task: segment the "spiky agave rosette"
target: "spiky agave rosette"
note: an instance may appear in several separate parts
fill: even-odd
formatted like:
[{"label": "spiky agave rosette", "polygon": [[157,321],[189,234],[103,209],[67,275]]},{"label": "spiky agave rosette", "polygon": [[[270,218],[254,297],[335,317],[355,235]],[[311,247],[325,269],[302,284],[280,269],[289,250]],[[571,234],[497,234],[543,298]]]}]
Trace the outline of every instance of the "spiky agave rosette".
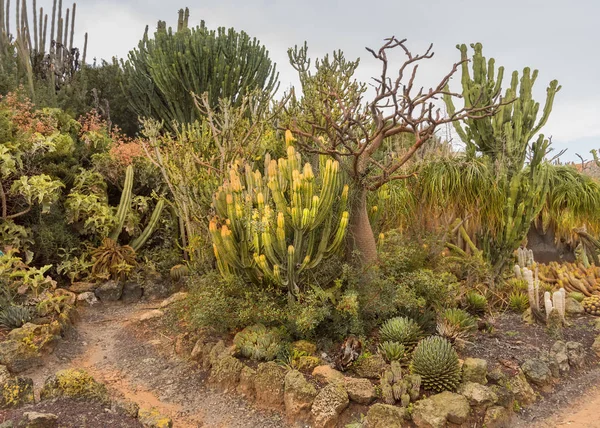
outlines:
[{"label": "spiky agave rosette", "polygon": [[450,391],[455,391],[460,382],[460,368],[457,354],[449,341],[439,336],[432,336],[420,341],[414,351],[410,367],[411,373],[420,375],[424,389],[435,392]]}]

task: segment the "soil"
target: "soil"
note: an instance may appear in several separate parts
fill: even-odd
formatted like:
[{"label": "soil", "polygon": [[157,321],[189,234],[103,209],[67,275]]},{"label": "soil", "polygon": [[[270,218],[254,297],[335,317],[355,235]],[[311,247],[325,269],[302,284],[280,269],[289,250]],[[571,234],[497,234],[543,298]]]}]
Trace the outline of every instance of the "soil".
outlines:
[{"label": "soil", "polygon": [[[173,351],[174,339],[151,330],[151,325],[137,321],[141,314],[156,307],[141,304],[129,305],[116,304],[112,305],[99,305],[81,310],[81,317],[75,328],[69,330],[63,340],[59,341],[53,352],[45,357],[43,366],[21,374],[34,379],[34,390],[39,391],[47,377],[59,370],[70,368],[84,368],[98,381],[106,384],[113,396],[134,401],[142,408],[156,408],[159,412],[172,418],[175,428],[217,427],[256,427],[273,428],[286,426],[280,415],[257,410],[241,399],[212,390],[205,384],[206,376],[191,363],[176,356]],[[11,419],[16,420],[25,411],[43,411],[62,415],[69,412],[69,417],[64,419],[64,427],[141,427],[138,421],[109,413],[100,406],[89,403],[81,403],[71,406],[67,400],[44,402],[15,411],[0,413],[0,421]]]},{"label": "soil", "polygon": [[[280,415],[258,410],[243,400],[232,395],[212,390],[206,383],[206,374],[181,355],[188,355],[195,340],[177,305],[162,319],[138,322],[140,314],[156,308],[148,304],[120,304],[100,305],[80,310],[80,320],[44,359],[43,366],[21,374],[34,380],[35,390],[39,391],[46,378],[59,370],[69,368],[84,368],[99,381],[105,383],[114,397],[128,399],[137,403],[141,408],[154,408],[173,419],[174,427],[230,427],[234,428],[249,427],[273,428],[288,426]],[[571,373],[570,378],[557,383],[551,393],[541,393],[538,402],[530,408],[522,410],[511,425],[517,428],[584,427],[600,427],[600,419],[597,415],[600,404],[600,369],[597,359],[589,352],[586,369]],[[462,357],[470,356],[484,358],[490,363],[490,368],[497,366],[508,372],[512,372],[527,359],[538,356],[540,352],[549,350],[553,342],[542,325],[525,325],[517,314],[505,313],[493,319],[491,332],[479,332],[460,352]],[[111,412],[100,404],[62,399],[41,402],[15,410],[0,412],[0,423],[6,420],[19,420],[24,412],[33,411],[57,414],[63,427],[142,427],[138,420]],[[569,321],[571,325],[564,329],[564,340],[581,342],[589,350],[597,333],[593,327],[595,318],[583,316]],[[368,410],[366,406],[351,405],[341,416],[339,426],[358,421]]]}]

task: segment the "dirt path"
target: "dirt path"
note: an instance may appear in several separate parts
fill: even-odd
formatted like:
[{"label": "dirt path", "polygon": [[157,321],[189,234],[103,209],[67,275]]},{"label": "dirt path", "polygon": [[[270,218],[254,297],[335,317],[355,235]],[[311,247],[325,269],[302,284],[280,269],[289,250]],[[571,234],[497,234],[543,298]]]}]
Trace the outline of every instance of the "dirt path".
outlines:
[{"label": "dirt path", "polygon": [[44,366],[24,374],[34,379],[35,389],[39,390],[48,376],[59,370],[69,368],[84,368],[99,381],[105,383],[114,395],[124,397],[138,403],[141,409],[153,407],[172,418],[176,428],[216,427],[221,428],[263,427],[268,428],[285,426],[279,415],[259,412],[240,399],[213,391],[205,385],[205,375],[197,370],[189,363],[173,355],[166,355],[158,351],[171,344],[173,339],[160,335],[149,340],[138,333],[142,330],[137,320],[141,314],[153,308],[148,305],[130,305],[99,306],[85,310],[77,324],[57,346],[53,353],[46,357]]}]

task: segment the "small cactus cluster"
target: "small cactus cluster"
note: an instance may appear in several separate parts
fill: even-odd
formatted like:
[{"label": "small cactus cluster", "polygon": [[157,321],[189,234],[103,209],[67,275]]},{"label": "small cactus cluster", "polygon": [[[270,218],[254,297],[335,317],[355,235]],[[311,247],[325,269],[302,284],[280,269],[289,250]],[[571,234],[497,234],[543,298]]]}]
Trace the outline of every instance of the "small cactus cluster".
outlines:
[{"label": "small cactus cluster", "polygon": [[380,338],[382,342],[395,342],[403,345],[410,352],[424,335],[424,334],[420,326],[413,320],[407,317],[396,317],[388,320],[380,327]]},{"label": "small cactus cluster", "polygon": [[8,306],[0,311],[0,329],[4,329],[11,330],[22,326],[33,319],[33,313],[31,309],[27,307],[23,306]]},{"label": "small cactus cluster", "polygon": [[281,338],[278,332],[274,329],[269,329],[260,323],[246,328],[236,334],[233,341],[237,352],[243,356],[250,359],[255,360],[271,361],[275,359],[282,348]]},{"label": "small cactus cluster", "polygon": [[[253,282],[261,284],[264,280],[287,289],[293,297],[299,293],[298,279],[301,273],[314,268],[323,260],[339,252],[343,245],[349,218],[346,208],[348,197],[348,186],[344,185],[339,163],[325,156],[321,157],[317,177],[310,163],[302,165],[300,154],[290,145],[287,149],[287,157],[273,160],[267,155],[265,161],[264,175],[258,170],[253,170],[249,164],[239,163],[233,165],[229,172],[229,177],[214,195],[213,205],[217,214],[210,222],[209,228],[213,242],[213,248],[220,271],[225,275],[234,271],[246,276]],[[294,137],[287,135],[288,143]]]},{"label": "small cactus cluster", "polygon": [[416,401],[419,396],[421,384],[421,377],[417,375],[402,376],[402,370],[399,361],[392,361],[389,369],[384,372],[380,378],[380,384],[382,399],[386,404],[393,405],[399,401],[402,407],[407,407],[411,400]]},{"label": "small cactus cluster", "polygon": [[596,295],[592,295],[594,296],[584,298],[582,302],[585,312],[596,316],[600,316],[600,296]]},{"label": "small cactus cluster", "polygon": [[410,369],[413,374],[417,374],[421,376],[423,386],[425,390],[436,392],[449,391],[455,391],[460,382],[461,375],[458,356],[451,343],[447,340],[438,336],[432,336],[420,341],[413,353]]}]

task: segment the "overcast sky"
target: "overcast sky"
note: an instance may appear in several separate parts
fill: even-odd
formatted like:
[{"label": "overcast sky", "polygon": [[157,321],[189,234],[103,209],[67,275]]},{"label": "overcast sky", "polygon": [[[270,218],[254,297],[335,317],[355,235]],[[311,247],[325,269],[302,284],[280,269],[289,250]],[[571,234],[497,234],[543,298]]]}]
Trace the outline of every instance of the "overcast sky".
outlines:
[{"label": "overcast sky", "polygon": [[[534,96],[543,105],[547,83],[556,78],[563,87],[557,95],[550,121],[543,132],[551,137],[556,150],[568,148],[565,159],[576,159],[575,152],[590,159],[589,150],[600,146],[600,0],[524,0],[484,1],[480,0],[346,1],[223,0],[214,1],[115,0],[111,1],[79,0],[77,7],[76,39],[82,39],[84,31],[89,33],[88,62],[94,57],[109,59],[113,56],[126,57],[129,50],[137,45],[147,24],[153,30],[158,19],[166,20],[168,25],[176,25],[177,10],[186,6],[190,7],[190,25],[196,25],[203,19],[211,29],[222,26],[243,30],[257,38],[269,49],[271,58],[277,63],[283,88],[297,84],[296,76],[287,59],[287,48],[307,41],[311,56],[319,56],[340,48],[349,59],[362,58],[358,79],[365,81],[379,73],[378,63],[364,51],[365,46],[376,48],[390,35],[407,39],[412,52],[423,52],[430,43],[434,44],[435,57],[419,68],[422,81],[427,87],[434,85],[460,59],[456,44],[482,42],[485,56],[495,58],[497,64],[504,65],[508,73],[526,66],[540,69]],[[51,0],[38,0],[38,4],[50,10]],[[458,90],[460,76],[453,80],[452,88]]]}]

